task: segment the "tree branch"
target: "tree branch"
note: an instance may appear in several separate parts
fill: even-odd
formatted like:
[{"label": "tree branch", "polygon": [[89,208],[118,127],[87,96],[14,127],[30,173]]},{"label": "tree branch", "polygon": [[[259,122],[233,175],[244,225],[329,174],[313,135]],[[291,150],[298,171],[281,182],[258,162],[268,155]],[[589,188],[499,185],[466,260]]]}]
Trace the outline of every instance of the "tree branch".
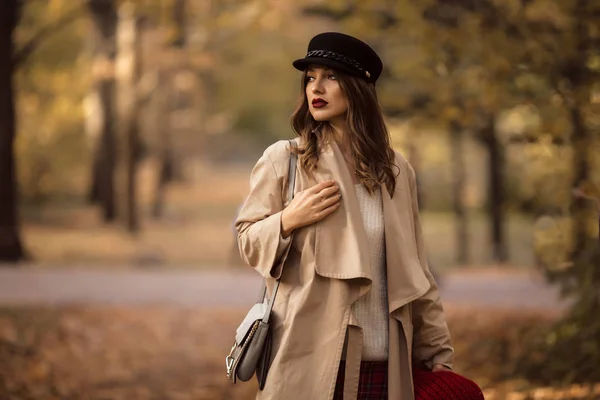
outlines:
[{"label": "tree branch", "polygon": [[64,15],[53,23],[41,28],[27,43],[14,53],[13,58],[15,67],[17,68],[23,64],[41,43],[45,37],[62,29],[77,19],[85,9],[87,5],[83,4],[75,8]]}]

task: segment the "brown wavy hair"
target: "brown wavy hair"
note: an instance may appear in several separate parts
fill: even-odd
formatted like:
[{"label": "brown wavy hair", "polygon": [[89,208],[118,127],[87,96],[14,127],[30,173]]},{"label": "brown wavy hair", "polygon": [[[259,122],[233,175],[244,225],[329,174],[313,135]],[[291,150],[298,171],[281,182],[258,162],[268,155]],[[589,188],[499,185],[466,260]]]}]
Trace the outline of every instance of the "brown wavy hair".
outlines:
[{"label": "brown wavy hair", "polygon": [[[390,137],[384,121],[383,113],[379,104],[375,86],[362,79],[336,71],[336,75],[342,91],[348,100],[348,109],[346,115],[346,134],[350,145],[351,157],[354,162],[355,172],[359,180],[371,194],[379,187],[385,185],[392,198],[395,189],[397,175],[393,171],[394,166],[400,171],[399,167],[394,164],[395,155],[390,143]],[[298,152],[301,167],[311,172],[316,168],[323,139],[331,134],[332,130],[328,122],[319,122],[314,120],[310,112],[306,95],[307,71],[302,75],[301,88],[301,95],[296,108],[291,118],[292,127],[303,143]]]}]

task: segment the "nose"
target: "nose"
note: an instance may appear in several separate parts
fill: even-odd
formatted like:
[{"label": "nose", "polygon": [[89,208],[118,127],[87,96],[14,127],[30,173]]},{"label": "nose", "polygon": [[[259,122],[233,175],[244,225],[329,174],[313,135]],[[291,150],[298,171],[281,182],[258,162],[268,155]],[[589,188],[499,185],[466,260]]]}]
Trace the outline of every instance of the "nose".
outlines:
[{"label": "nose", "polygon": [[318,77],[312,82],[311,83],[311,90],[313,94],[321,94],[324,92],[323,83],[322,79]]}]

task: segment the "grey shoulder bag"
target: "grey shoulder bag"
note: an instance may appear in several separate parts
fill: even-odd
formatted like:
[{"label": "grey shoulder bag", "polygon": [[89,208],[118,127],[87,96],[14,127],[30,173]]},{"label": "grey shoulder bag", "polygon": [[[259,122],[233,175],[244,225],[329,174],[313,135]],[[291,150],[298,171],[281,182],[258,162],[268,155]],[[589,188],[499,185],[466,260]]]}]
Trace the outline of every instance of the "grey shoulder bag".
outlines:
[{"label": "grey shoulder bag", "polygon": [[[277,279],[274,285],[271,300],[266,299],[266,285],[264,281],[259,302],[252,307],[236,331],[235,341],[226,360],[227,377],[234,383],[238,381],[249,381],[255,373],[261,390],[264,388],[269,367],[271,348],[271,332],[269,319],[281,279]],[[297,164],[297,152],[291,151],[288,176],[288,199],[290,203],[293,198]],[[290,147],[296,149],[295,141],[290,140]]]}]

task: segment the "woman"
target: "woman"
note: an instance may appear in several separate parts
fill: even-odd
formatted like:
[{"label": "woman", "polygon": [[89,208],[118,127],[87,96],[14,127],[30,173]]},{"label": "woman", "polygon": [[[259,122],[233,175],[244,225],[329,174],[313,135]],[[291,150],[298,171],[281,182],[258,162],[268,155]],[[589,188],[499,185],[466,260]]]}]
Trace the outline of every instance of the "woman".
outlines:
[{"label": "woman", "polygon": [[294,61],[293,66],[302,72],[302,97],[292,119],[299,156],[294,199],[288,204],[286,195],[288,164],[291,149],[288,141],[280,141],[268,147],[252,171],[250,192],[236,220],[240,253],[244,261],[266,278],[270,291],[275,279],[282,277],[274,308],[271,365],[265,388],[256,395],[258,399],[414,399],[413,368],[425,368],[431,371],[449,371],[452,367],[453,351],[436,284],[427,265],[418,212],[414,171],[405,159],[392,149],[374,87],[384,65],[374,50],[358,39],[344,34],[328,32],[316,36],[309,42],[307,57]]}]

